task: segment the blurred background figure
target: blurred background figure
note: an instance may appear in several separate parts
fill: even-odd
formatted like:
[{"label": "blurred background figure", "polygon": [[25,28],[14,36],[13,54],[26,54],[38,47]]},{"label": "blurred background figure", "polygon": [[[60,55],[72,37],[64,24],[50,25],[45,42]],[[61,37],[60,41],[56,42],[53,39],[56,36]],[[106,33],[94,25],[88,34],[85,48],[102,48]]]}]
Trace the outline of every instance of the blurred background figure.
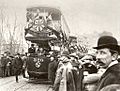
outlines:
[{"label": "blurred background figure", "polygon": [[22,70],[22,74],[24,78],[26,78],[26,74],[24,73],[26,73],[26,69],[27,65],[26,66],[27,58],[27,53],[23,54],[23,56],[21,58],[23,62]]},{"label": "blurred background figure", "polygon": [[97,73],[98,70],[96,64],[96,60],[95,56],[89,54],[85,55],[82,59],[81,57],[82,64],[84,68],[85,73],[86,71],[90,74],[95,73]]},{"label": "blurred background figure", "polygon": [[15,74],[16,82],[18,82],[18,75],[20,75],[22,69],[23,63],[22,59],[21,58],[19,53],[17,53],[14,60],[14,64]]},{"label": "blurred background figure", "polygon": [[7,69],[8,71],[9,67],[7,67],[9,62],[7,61],[9,61],[7,57],[8,56],[8,52],[4,52],[4,56],[2,57],[1,61],[3,65],[3,75],[5,78],[8,74],[7,73]]},{"label": "blurred background figure", "polygon": [[39,55],[44,55],[45,54],[45,50],[41,47],[38,47],[37,52],[39,57]]},{"label": "blurred background figure", "polygon": [[11,74],[11,66],[12,60],[8,54],[6,57],[6,71],[5,69],[6,76],[10,76]]},{"label": "blurred background figure", "polygon": [[2,77],[5,77],[5,66],[6,68],[5,63],[5,59],[4,61],[5,57],[4,59],[5,55],[3,53],[1,56],[1,71]]},{"label": "blurred background figure", "polygon": [[53,51],[51,55],[50,56],[50,61],[52,62],[49,63],[48,70],[48,78],[52,83],[53,86],[55,80],[56,72],[58,65],[58,58],[57,57],[58,53],[54,51]]},{"label": "blurred background figure", "polygon": [[10,75],[13,76],[14,74],[14,65],[13,67],[14,60],[14,56],[9,56],[11,62],[10,67]]},{"label": "blurred background figure", "polygon": [[30,48],[28,48],[28,53],[35,53],[36,49],[34,46],[34,43],[33,45],[32,43]]},{"label": "blurred background figure", "polygon": [[83,78],[83,71],[84,71],[81,66],[81,65],[78,60],[79,60],[79,56],[75,53],[71,53],[73,54],[70,54],[70,61],[73,67],[72,70],[74,80],[75,84],[76,91],[82,91],[83,89],[83,82],[82,84]]},{"label": "blurred background figure", "polygon": [[82,62],[82,66],[84,71],[83,72],[84,77],[83,82],[83,91],[95,91],[96,87],[96,84],[99,79],[100,78],[98,72],[97,74],[98,70],[98,69],[96,65],[96,56],[92,53],[88,52],[90,53],[87,54],[82,58],[79,60]]}]

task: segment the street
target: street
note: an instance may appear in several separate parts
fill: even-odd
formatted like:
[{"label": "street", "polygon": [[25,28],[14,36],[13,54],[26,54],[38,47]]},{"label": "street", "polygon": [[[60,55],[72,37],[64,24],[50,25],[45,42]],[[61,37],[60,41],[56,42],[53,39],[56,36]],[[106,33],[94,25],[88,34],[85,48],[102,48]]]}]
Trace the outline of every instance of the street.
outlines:
[{"label": "street", "polygon": [[15,78],[13,75],[12,77],[0,78],[0,91],[47,91],[48,90],[50,85],[48,84],[34,83],[29,82],[29,80],[25,78],[24,78],[21,76],[19,76],[19,83],[16,83]]}]

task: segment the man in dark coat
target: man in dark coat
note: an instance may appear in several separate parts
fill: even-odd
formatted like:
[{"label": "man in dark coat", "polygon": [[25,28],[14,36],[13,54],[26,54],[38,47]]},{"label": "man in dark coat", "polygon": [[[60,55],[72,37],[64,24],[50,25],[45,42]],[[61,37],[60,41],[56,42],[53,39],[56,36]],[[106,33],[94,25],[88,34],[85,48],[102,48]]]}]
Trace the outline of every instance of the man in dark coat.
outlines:
[{"label": "man in dark coat", "polygon": [[3,76],[2,77],[8,76],[7,75],[6,68],[8,67],[6,67],[8,62],[7,55],[8,57],[8,52],[4,52],[4,54],[2,58],[1,59],[2,68],[2,72]]},{"label": "man in dark coat", "polygon": [[50,57],[50,61],[52,62],[49,63],[48,70],[48,79],[52,82],[52,86],[54,84],[55,76],[58,64],[58,60],[55,54],[54,56],[53,53]]},{"label": "man in dark coat", "polygon": [[15,72],[16,82],[18,82],[18,75],[20,75],[22,69],[23,63],[22,59],[21,58],[19,53],[17,53],[14,60],[14,66]]},{"label": "man in dark coat", "polygon": [[12,60],[11,59],[9,55],[7,55],[6,60],[6,71],[5,69],[6,76],[10,76],[11,74],[10,75],[11,70],[10,69]]},{"label": "man in dark coat", "polygon": [[93,48],[97,49],[97,52],[96,57],[98,65],[102,68],[105,68],[106,70],[105,72],[100,79],[98,83],[98,87],[97,87],[96,91],[100,91],[103,87],[113,84],[120,84],[120,63],[118,63],[117,59],[120,48],[117,41],[114,37],[110,36],[103,36],[99,38],[98,42],[98,46]]},{"label": "man in dark coat", "polygon": [[2,77],[5,77],[5,73],[6,65],[6,60],[5,60],[6,58],[7,57],[3,54],[1,58],[1,72],[2,70],[1,74],[2,72]]}]

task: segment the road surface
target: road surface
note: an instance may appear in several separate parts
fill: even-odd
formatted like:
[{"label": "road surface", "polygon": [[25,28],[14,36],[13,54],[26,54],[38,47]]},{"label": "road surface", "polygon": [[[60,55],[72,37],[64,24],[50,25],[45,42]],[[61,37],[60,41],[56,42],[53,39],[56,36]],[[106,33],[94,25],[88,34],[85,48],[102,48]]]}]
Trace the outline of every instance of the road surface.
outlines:
[{"label": "road surface", "polygon": [[21,76],[19,76],[19,82],[17,83],[16,84],[15,77],[13,76],[11,77],[0,78],[0,91],[47,91],[49,89],[49,91],[50,91],[49,87],[50,85],[51,84],[47,84],[43,83],[45,84],[41,83],[31,83],[28,79],[24,78]]}]

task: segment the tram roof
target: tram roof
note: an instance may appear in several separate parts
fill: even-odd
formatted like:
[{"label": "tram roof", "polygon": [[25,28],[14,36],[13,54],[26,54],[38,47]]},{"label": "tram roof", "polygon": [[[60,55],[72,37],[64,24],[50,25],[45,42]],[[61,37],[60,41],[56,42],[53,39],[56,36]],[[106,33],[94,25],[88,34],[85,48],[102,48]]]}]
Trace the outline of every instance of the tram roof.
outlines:
[{"label": "tram roof", "polygon": [[37,10],[38,9],[42,12],[50,12],[60,15],[62,14],[60,10],[60,9],[53,7],[48,7],[41,6],[37,7],[29,7],[28,6],[27,11],[33,11],[33,12]]}]

